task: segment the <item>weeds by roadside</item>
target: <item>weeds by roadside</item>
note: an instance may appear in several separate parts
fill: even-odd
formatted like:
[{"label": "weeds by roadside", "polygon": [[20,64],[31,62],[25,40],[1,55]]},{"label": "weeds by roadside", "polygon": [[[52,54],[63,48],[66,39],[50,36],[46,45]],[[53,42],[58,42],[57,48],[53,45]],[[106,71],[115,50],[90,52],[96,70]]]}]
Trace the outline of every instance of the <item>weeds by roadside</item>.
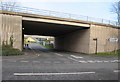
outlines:
[{"label": "weeds by roadside", "polygon": [[12,48],[10,45],[3,45],[2,48],[2,56],[9,56],[18,55],[22,55],[23,53],[23,52],[17,49]]}]

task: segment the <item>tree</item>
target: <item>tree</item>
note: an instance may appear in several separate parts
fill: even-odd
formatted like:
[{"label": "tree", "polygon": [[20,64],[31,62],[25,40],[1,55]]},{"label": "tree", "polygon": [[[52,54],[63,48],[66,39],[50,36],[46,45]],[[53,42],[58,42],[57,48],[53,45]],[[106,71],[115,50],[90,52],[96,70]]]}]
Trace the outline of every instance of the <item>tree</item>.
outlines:
[{"label": "tree", "polygon": [[113,10],[111,11],[117,14],[118,25],[119,24],[120,26],[120,1],[117,2],[116,1],[113,5]]},{"label": "tree", "polygon": [[1,2],[0,0],[1,9],[4,10],[10,11],[14,11],[15,6],[19,6],[21,4],[16,0],[2,0]]}]

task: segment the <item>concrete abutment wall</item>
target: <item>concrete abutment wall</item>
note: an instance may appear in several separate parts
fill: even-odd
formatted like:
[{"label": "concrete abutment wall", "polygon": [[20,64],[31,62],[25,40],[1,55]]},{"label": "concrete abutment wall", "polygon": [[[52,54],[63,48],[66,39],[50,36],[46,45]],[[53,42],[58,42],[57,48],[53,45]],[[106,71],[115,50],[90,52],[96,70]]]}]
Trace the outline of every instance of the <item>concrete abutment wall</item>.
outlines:
[{"label": "concrete abutment wall", "polygon": [[[103,25],[99,25],[91,24],[91,25],[90,29],[85,29],[79,30],[75,32],[61,36],[56,37],[55,40],[55,44],[56,44],[55,48],[57,49],[69,51],[75,52],[88,53],[95,53],[96,51],[96,41],[92,39],[98,38],[97,39],[97,51],[98,53],[103,52],[111,52],[117,50],[119,50],[120,49],[120,29],[115,27]],[[108,40],[111,38],[118,38],[119,40],[118,42],[112,42]]]},{"label": "concrete abutment wall", "polygon": [[57,49],[69,51],[76,52],[89,53],[89,42],[90,38],[89,40],[90,36],[89,38],[90,33],[90,29],[81,29],[83,30],[79,30],[65,35],[57,37],[55,37],[55,46],[56,44],[55,48]]},{"label": "concrete abutment wall", "polygon": [[2,18],[2,26],[0,28],[2,32],[2,37],[1,35],[2,40],[1,41],[1,45],[4,41],[5,44],[10,44],[10,37],[14,36],[13,37],[13,47],[17,49],[22,50],[22,16],[16,16],[12,15],[0,14],[1,19],[0,17],[1,20]]},{"label": "concrete abutment wall", "polygon": [[113,42],[108,40],[111,38],[116,38],[120,39],[119,33],[118,35],[119,31],[118,33],[119,30],[118,28],[110,26],[107,26],[103,25],[105,26],[101,25],[91,25],[90,30],[90,42],[89,46],[90,44],[89,49],[89,53],[95,53],[96,51],[96,41],[92,40],[95,38],[97,38],[97,52],[109,52],[114,51],[120,49],[119,46],[119,42],[120,44],[119,40],[118,42]]}]

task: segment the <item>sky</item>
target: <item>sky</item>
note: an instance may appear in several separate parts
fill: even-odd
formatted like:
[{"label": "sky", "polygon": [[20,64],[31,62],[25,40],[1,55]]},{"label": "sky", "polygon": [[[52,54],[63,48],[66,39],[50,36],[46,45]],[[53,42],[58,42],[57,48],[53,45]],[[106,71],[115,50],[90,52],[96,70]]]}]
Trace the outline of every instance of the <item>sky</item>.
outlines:
[{"label": "sky", "polygon": [[[110,11],[112,11],[112,7],[114,3],[115,2],[119,0],[28,0],[30,1],[26,0],[20,0],[17,2],[20,2],[20,5],[24,7],[27,7],[40,9],[54,11],[62,12],[67,13],[73,14],[86,16],[90,17],[101,18],[111,20],[116,20],[117,22],[117,17],[116,19],[117,15],[114,13]],[[13,0],[9,0],[11,1]]]}]

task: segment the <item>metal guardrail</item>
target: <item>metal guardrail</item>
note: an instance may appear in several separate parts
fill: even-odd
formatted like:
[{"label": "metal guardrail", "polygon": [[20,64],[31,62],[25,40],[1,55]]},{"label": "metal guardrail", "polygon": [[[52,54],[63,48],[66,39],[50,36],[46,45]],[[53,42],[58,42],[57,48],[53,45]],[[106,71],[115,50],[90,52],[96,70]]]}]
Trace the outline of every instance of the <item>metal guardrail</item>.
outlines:
[{"label": "metal guardrail", "polygon": [[27,13],[35,14],[40,15],[51,16],[63,18],[67,18],[71,19],[80,20],[86,21],[95,22],[106,24],[117,26],[120,26],[120,24],[118,22],[110,20],[103,19],[101,18],[97,18],[85,16],[73,14],[66,13],[53,11],[46,10],[38,9],[33,8],[25,7],[16,6],[14,7],[11,5],[2,4],[0,7],[0,10],[5,10],[18,12]]}]

